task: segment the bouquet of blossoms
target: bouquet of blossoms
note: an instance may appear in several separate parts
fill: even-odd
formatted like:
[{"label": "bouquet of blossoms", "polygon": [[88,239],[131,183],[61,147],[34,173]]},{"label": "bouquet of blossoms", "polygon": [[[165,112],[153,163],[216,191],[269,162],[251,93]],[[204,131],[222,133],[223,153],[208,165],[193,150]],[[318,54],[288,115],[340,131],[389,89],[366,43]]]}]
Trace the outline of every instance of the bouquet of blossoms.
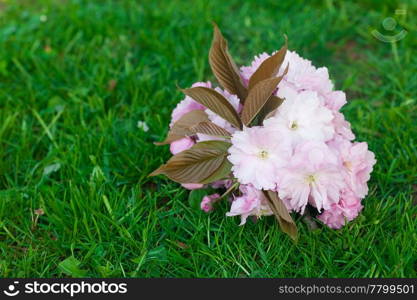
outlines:
[{"label": "bouquet of blossoms", "polygon": [[215,87],[209,82],[199,82],[182,91],[186,96],[173,111],[168,135],[164,142],[156,144],[170,144],[170,150],[174,156],[152,173],[151,176],[163,174],[188,189],[202,189],[208,187],[224,191],[204,196],[201,200],[201,208],[207,212],[213,210],[213,204],[222,199],[230,200],[231,206],[227,216],[240,216],[242,225],[250,215],[256,217],[275,215],[282,230],[293,238],[297,239],[297,229],[290,213],[315,213],[322,222],[332,228],[339,228],[357,217],[362,208],[361,200],[368,192],[367,182],[376,160],[373,153],[368,150],[367,143],[352,142],[355,137],[351,130],[350,125],[339,110],[346,102],[346,95],[341,91],[335,91],[329,77],[327,68],[315,68],[310,61],[302,58],[295,52],[287,50],[287,43],[279,50],[270,55],[263,53],[256,57],[249,66],[238,68],[229,54],[226,41],[215,24],[213,40],[209,54],[209,62],[214,75],[221,87]]}]

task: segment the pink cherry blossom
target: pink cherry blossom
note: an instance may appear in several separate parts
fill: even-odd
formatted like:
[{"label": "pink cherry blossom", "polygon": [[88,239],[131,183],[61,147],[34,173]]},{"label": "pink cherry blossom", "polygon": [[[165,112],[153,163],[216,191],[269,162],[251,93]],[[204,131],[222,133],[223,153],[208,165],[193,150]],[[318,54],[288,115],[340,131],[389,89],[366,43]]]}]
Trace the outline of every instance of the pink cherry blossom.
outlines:
[{"label": "pink cherry blossom", "polygon": [[343,174],[348,185],[358,198],[362,198],[366,196],[368,192],[368,187],[367,183],[370,178],[370,174],[373,169],[373,165],[376,163],[375,156],[368,148],[367,143],[364,142],[360,143],[356,142],[354,143],[342,138],[338,138],[328,144],[334,152],[338,155],[343,166]]},{"label": "pink cherry blossom", "polygon": [[321,94],[325,94],[333,89],[333,85],[329,78],[328,71],[326,67],[317,68],[313,66],[310,60],[305,59],[301,57],[294,51],[287,51],[287,53],[283,63],[278,73],[278,76],[282,75],[288,63],[289,67],[288,72],[284,79],[283,85],[287,84],[291,86],[299,91],[306,90],[310,90],[318,92]]},{"label": "pink cherry blossom", "polygon": [[[180,102],[179,102],[175,109],[173,111],[171,116],[171,120],[170,127],[183,116],[188,113],[194,110],[203,110],[206,108],[205,107],[188,96],[187,96]],[[192,87],[206,87],[211,88],[211,83],[209,82],[197,82],[192,85]]]},{"label": "pink cherry blossom", "polygon": [[[282,75],[286,67],[289,66],[288,72],[279,85],[280,88],[286,86],[291,87],[297,91],[308,90],[315,91],[323,95],[328,93],[333,89],[333,85],[329,78],[328,71],[326,67],[319,68],[315,68],[310,61],[301,57],[294,51],[287,50],[285,58],[277,75],[278,76]],[[245,82],[248,82],[250,78],[264,60],[271,56],[266,53],[259,54],[261,55],[256,56],[250,66],[241,67],[241,74]]]},{"label": "pink cherry blossom", "polygon": [[345,225],[345,223],[350,221],[357,217],[359,213],[363,207],[359,198],[351,191],[347,189],[342,193],[341,200],[336,204],[332,204],[329,210],[324,210],[322,214],[318,216],[321,221],[331,228],[338,229]]},{"label": "pink cherry blossom", "polygon": [[253,215],[258,217],[266,215],[271,215],[273,214],[262,192],[251,185],[241,185],[240,188],[241,196],[237,197],[233,200],[232,205],[230,211],[225,216],[234,216],[241,215],[241,221],[240,225],[245,224],[248,216]]},{"label": "pink cherry blossom", "polygon": [[345,120],[345,118],[343,114],[337,111],[333,111],[333,115],[334,117],[332,121],[336,135],[344,138],[348,140],[352,140],[355,139],[355,135],[353,133],[351,129],[351,126],[349,122]]},{"label": "pink cherry blossom", "polygon": [[201,202],[200,206],[203,211],[207,213],[213,210],[213,205],[220,197],[220,195],[216,193],[217,194],[207,195],[209,196],[204,196]]},{"label": "pink cherry blossom", "polygon": [[325,104],[326,107],[334,111],[339,111],[346,103],[346,94],[342,91],[331,91],[329,92],[324,94]]},{"label": "pink cherry blossom", "polygon": [[279,139],[290,141],[294,146],[303,141],[328,141],[334,136],[334,128],[332,123],[333,115],[331,111],[322,105],[317,92],[307,91],[298,92],[291,88],[286,87],[278,91],[280,97],[285,98],[284,102],[278,108],[274,116],[264,121],[264,126],[269,129],[277,132],[275,138],[280,137]]},{"label": "pink cherry blossom", "polygon": [[315,142],[307,142],[297,146],[291,159],[290,164],[279,172],[278,193],[281,198],[289,209],[303,213],[308,202],[319,210],[324,209],[329,209],[333,203],[339,202],[340,192],[346,185],[341,174],[337,158],[325,143]]},{"label": "pink cherry blossom", "polygon": [[233,165],[232,170],[234,175],[241,184],[252,184],[255,188],[268,190],[276,187],[277,174],[278,170],[286,165],[291,154],[291,148],[289,144],[285,142],[285,138],[281,137],[274,132],[264,127],[256,127],[244,128],[243,131],[236,131],[231,138],[232,145],[229,149],[229,154],[228,159]]}]

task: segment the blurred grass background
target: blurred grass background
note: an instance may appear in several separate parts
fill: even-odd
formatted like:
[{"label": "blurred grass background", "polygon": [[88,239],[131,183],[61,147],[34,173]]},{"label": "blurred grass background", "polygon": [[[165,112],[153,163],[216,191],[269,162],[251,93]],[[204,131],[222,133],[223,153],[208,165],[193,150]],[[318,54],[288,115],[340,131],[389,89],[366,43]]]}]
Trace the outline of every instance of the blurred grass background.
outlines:
[{"label": "blurred grass background", "polygon": [[[102,0],[10,1],[1,0],[0,8],[0,277],[277,277],[415,277],[417,266],[417,71],[417,3],[413,1],[212,1],[110,1]],[[270,52],[282,46],[284,32],[288,36],[290,48],[319,66],[327,66],[337,89],[346,90],[349,102],[343,110],[359,141],[367,141],[378,160],[371,179],[369,196],[364,200],[365,209],[359,218],[337,231],[322,227],[312,232],[299,218],[300,241],[296,244],[280,232],[274,218],[265,218],[239,228],[239,218],[226,218],[227,204],[223,203],[208,215],[188,205],[188,192],[163,177],[147,179],[146,175],[169,157],[168,147],[155,147],[152,142],[162,140],[168,128],[170,112],[182,98],[175,85],[186,87],[196,81],[213,80],[207,59],[212,33],[211,21],[218,23],[229,42],[232,53],[239,65],[248,64],[254,55],[264,51]],[[395,44],[380,42],[371,33],[373,28],[388,36],[406,29],[407,36]],[[382,21],[391,16],[399,23],[393,32],[384,31]],[[147,132],[137,126],[139,120],[150,126]],[[397,9],[405,10],[406,14],[394,14]]]}]

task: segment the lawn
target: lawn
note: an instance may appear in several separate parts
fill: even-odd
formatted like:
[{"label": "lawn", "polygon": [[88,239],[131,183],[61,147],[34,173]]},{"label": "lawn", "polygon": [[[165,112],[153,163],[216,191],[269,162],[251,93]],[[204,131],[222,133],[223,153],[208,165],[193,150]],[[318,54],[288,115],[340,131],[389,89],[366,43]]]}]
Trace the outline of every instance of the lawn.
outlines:
[{"label": "lawn", "polygon": [[[161,1],[57,1],[2,1],[0,7],[0,277],[354,277],[417,277],[417,65],[417,3],[412,1],[305,1]],[[170,156],[168,146],[156,147],[153,142],[162,140],[167,132],[171,110],[183,97],[176,87],[189,87],[194,81],[213,80],[207,58],[212,35],[211,21],[218,23],[230,44],[231,52],[239,65],[248,64],[254,55],[264,51],[270,52],[281,47],[284,33],[289,37],[289,48],[312,60],[316,66],[327,66],[337,89],[346,91],[349,101],[343,110],[359,141],[366,141],[378,160],[369,183],[370,191],[362,215],[339,231],[320,226],[314,231],[298,217],[300,238],[297,244],[280,231],[274,217],[267,217],[240,227],[238,218],[224,217],[229,205],[222,203],[209,215],[189,205],[187,190],[163,177],[146,176]],[[381,25],[386,16],[398,20],[396,31],[406,30],[408,34],[397,43],[383,43],[370,33],[374,29],[391,36]],[[147,133],[138,125],[139,120],[150,126]],[[407,13],[395,14],[396,9],[403,9]]]}]

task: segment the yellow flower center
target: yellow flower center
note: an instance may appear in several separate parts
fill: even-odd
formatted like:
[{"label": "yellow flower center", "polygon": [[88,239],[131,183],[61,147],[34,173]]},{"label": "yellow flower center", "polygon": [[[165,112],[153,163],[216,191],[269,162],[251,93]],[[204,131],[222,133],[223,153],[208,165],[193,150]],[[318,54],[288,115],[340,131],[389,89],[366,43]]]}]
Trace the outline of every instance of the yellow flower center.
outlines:
[{"label": "yellow flower center", "polygon": [[290,129],[293,130],[294,130],[298,129],[298,125],[296,121],[292,121],[289,126]]},{"label": "yellow flower center", "polygon": [[268,157],[268,152],[266,150],[262,150],[258,153],[258,157],[263,160],[267,159]]},{"label": "yellow flower center", "polygon": [[309,174],[311,175],[307,175],[306,180],[309,184],[314,183],[316,180],[315,176],[313,175],[315,174]]}]

